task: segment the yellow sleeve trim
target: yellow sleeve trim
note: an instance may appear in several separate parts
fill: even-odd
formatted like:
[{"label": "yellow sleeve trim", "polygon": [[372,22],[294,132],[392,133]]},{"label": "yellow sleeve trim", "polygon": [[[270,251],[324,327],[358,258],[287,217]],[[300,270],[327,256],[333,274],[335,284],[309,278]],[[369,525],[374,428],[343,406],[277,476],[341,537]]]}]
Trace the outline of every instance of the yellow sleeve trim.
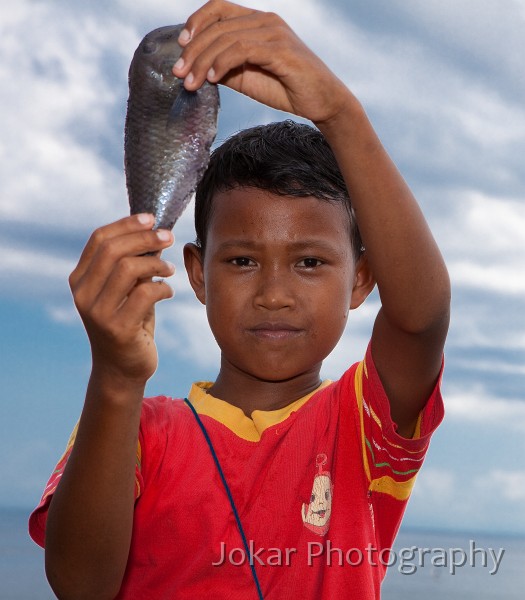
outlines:
[{"label": "yellow sleeve trim", "polygon": [[363,372],[363,361],[358,364],[356,370],[354,380],[355,391],[358,407],[360,423],[361,444],[363,464],[366,476],[368,481],[371,482],[371,475],[368,461],[364,429],[363,402],[362,380]]},{"label": "yellow sleeve trim", "polygon": [[[137,442],[136,461],[136,467],[140,473],[141,471],[142,451],[140,441]],[[141,489],[139,479],[135,474],[135,499],[139,498],[141,494]]]},{"label": "yellow sleeve trim", "polygon": [[415,476],[408,480],[403,482],[397,482],[389,476],[384,476],[380,478],[372,480],[369,486],[369,490],[372,491],[384,493],[394,497],[398,500],[403,501],[408,500],[412,491],[415,482],[416,476]]},{"label": "yellow sleeve trim", "polygon": [[62,457],[63,458],[72,447],[73,446],[76,439],[77,434],[79,425],[79,421],[77,421],[72,432],[70,436],[64,453]]}]

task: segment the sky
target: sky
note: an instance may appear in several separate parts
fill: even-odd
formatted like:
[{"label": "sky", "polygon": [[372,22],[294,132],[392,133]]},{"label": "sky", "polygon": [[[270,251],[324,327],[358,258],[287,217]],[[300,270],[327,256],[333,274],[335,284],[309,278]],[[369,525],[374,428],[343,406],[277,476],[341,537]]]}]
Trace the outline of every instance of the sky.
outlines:
[{"label": "sky", "polygon": [[[525,112],[525,0],[288,0],[253,0],[251,7],[278,12],[361,100],[385,146],[416,195],[447,262],[453,285],[452,321],[447,345],[444,385],[446,419],[435,435],[404,519],[407,526],[463,531],[525,533],[525,313],[525,216]],[[0,398],[0,506],[34,507],[80,413],[90,368],[89,346],[69,293],[67,278],[92,230],[128,213],[123,166],[123,132],[127,95],[127,71],[134,49],[147,31],[162,25],[184,22],[200,3],[188,0],[42,1],[20,0],[0,5],[0,365],[2,394]],[[175,298],[158,306],[157,339],[160,357],[159,369],[148,385],[147,393],[184,396],[193,380],[214,379],[220,354],[207,327],[204,310],[188,287],[181,259],[182,244],[194,240],[191,205],[175,226],[176,245],[165,256],[177,265]],[[376,293],[353,315],[340,343],[324,364],[323,376],[336,380],[347,366],[363,356],[379,304]],[[218,142],[241,128],[290,117],[222,88]]]}]

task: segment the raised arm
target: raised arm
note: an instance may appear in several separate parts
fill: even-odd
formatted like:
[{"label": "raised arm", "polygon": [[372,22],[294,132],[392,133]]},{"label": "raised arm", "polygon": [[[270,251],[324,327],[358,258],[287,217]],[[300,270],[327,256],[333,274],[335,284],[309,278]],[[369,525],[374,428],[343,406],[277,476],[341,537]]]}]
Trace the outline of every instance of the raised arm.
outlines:
[{"label": "raised arm", "polygon": [[172,243],[171,232],[151,232],[154,220],[151,214],[126,218],[98,230],[92,235],[70,280],[75,303],[84,323],[91,344],[93,365],[77,436],[62,478],[51,500],[46,527],[46,571],[51,587],[60,599],[114,598],[120,589],[129,553],[133,519],[136,453],[142,400],[146,382],[156,368],[157,357],[153,339],[154,318],[153,309],[156,302],[173,294],[167,283],[157,283],[150,280],[154,276],[168,277],[173,274],[173,267],[156,256],[140,256],[147,252],[161,251]]},{"label": "raised arm", "polygon": [[413,434],[418,415],[435,384],[441,367],[443,350],[449,322],[450,284],[444,261],[417,202],[379,140],[359,103],[350,94],[337,116],[318,125],[332,147],[346,181],[366,251],[366,256],[377,283],[381,301],[381,308],[375,321],[372,339],[372,352],[375,364],[390,401],[392,417],[400,434],[409,437]]},{"label": "raised arm", "polygon": [[390,400],[392,416],[402,435],[412,436],[418,415],[439,374],[449,317],[450,289],[447,271],[439,251],[416,201],[377,137],[360,103],[342,82],[297,37],[276,14],[259,12],[220,0],[211,0],[189,18],[179,41],[185,48],[173,72],[184,79],[187,90],[197,89],[204,81],[219,82],[270,106],[310,119],[323,133],[334,151],[348,187],[366,250],[366,255],[377,282],[382,304],[373,332],[372,349],[375,363]]}]

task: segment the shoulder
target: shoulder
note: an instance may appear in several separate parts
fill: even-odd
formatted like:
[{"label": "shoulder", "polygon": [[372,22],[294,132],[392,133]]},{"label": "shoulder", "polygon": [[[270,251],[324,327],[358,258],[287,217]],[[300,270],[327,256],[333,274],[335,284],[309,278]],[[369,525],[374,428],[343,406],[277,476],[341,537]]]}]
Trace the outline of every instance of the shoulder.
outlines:
[{"label": "shoulder", "polygon": [[152,397],[145,397],[143,400],[141,417],[143,421],[148,421],[155,418],[165,418],[169,419],[186,412],[187,408],[184,402],[184,399],[178,398],[173,398],[166,396],[156,396]]},{"label": "shoulder", "polygon": [[[413,441],[399,435],[397,424],[392,420],[390,401],[373,359],[371,344],[369,344],[364,357],[362,361],[355,363],[344,373],[340,379],[324,390],[332,396],[332,404],[335,397],[340,410],[352,412],[357,421],[361,430],[366,425],[366,421],[372,423],[379,428],[384,436],[402,445],[410,445]],[[443,419],[444,409],[441,393],[441,372],[433,389],[427,397],[419,416],[414,439],[429,438]]]},{"label": "shoulder", "polygon": [[181,431],[187,428],[190,421],[190,412],[183,399],[164,396],[157,396],[153,397],[147,397],[143,400],[139,433],[139,443],[142,447],[147,446],[153,447],[159,444],[164,445],[173,438],[177,431]]},{"label": "shoulder", "polygon": [[373,411],[381,422],[384,435],[404,445],[410,446],[410,442],[414,441],[415,445],[427,444],[430,437],[441,422],[444,416],[444,406],[441,391],[441,383],[443,371],[443,361],[437,378],[430,391],[423,400],[422,407],[418,415],[414,434],[409,438],[399,435],[398,426],[393,419],[391,402],[375,364],[372,351],[372,345],[369,343],[363,364],[363,371],[361,397],[365,410]]}]

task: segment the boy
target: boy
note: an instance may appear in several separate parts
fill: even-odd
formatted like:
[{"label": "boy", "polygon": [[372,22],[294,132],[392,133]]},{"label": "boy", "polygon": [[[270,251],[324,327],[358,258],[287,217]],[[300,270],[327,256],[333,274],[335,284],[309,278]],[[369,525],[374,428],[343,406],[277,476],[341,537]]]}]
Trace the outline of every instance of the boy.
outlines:
[{"label": "boy", "polygon": [[[95,231],[69,281],[92,346],[93,367],[78,431],[30,522],[34,539],[46,545],[46,568],[50,584],[60,598],[353,598],[361,600],[378,598],[390,548],[431,435],[443,416],[439,384],[451,293],[445,265],[415,200],[382,147],[356,98],[277,16],[213,0],[191,15],[179,40],[184,50],[173,71],[193,91],[206,80],[227,85],[268,105],[310,119],[321,132],[288,123],[243,132],[216,152],[198,191],[196,209],[197,244],[186,244],[184,256],[189,279],[198,299],[206,305],[209,323],[221,349],[221,366],[215,383],[193,385],[188,402],[161,398],[143,400],[144,386],[158,364],[153,339],[153,306],[173,294],[168,285],[151,278],[171,276],[174,267],[155,255],[173,242],[170,231],[152,231],[152,215],[131,216]],[[337,383],[319,381],[320,365],[341,336],[350,309],[360,306],[376,281],[382,302],[364,362],[352,366]]]}]

